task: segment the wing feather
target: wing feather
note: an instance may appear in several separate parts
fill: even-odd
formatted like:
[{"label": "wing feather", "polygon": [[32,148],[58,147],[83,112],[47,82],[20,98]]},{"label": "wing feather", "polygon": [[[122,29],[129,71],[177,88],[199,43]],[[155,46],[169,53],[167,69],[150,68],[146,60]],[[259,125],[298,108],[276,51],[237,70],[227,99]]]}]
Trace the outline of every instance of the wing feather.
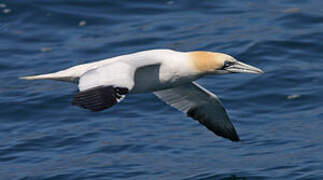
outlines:
[{"label": "wing feather", "polygon": [[100,111],[111,107],[121,101],[129,91],[133,88],[134,82],[133,78],[134,70],[131,66],[125,63],[114,63],[91,70],[86,72],[80,77],[79,84],[79,88],[80,92],[76,93],[73,100],[72,104],[80,107],[94,111]]},{"label": "wing feather", "polygon": [[101,86],[107,86],[124,87],[128,89],[132,89],[134,85],[134,74],[135,70],[133,67],[126,63],[122,62],[118,62],[118,63],[109,64],[104,66],[100,66],[99,68],[93,69],[86,72],[80,77],[79,84],[79,90],[82,91],[96,87]]},{"label": "wing feather", "polygon": [[190,117],[198,121],[206,127],[217,135],[230,139],[232,141],[240,141],[237,133],[226,112],[217,96],[212,93],[201,86],[194,82],[192,83],[184,84],[184,85],[173,88],[168,89],[154,92],[155,95],[168,104],[173,107],[185,113]]}]

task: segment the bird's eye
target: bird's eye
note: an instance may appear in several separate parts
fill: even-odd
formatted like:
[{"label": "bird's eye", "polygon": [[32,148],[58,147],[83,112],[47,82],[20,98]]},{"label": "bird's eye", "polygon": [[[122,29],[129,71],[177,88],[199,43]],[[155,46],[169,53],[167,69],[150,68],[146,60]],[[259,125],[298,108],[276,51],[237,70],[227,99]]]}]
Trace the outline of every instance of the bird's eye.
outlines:
[{"label": "bird's eye", "polygon": [[225,61],[223,67],[221,69],[223,70],[228,67],[234,64],[234,62],[230,61]]}]

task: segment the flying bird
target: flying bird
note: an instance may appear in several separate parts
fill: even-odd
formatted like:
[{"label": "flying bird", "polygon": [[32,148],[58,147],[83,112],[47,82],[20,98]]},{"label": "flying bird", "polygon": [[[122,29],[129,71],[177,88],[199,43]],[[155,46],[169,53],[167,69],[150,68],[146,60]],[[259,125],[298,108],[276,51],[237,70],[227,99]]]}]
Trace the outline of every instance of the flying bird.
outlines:
[{"label": "flying bird", "polygon": [[188,116],[198,121],[215,134],[234,141],[239,141],[239,137],[224,108],[218,97],[195,82],[194,81],[204,76],[210,74],[215,75],[233,73],[252,73],[259,74],[264,72],[261,69],[245,64],[226,54],[203,51],[181,52],[165,49],[156,49],[109,58],[95,62],[79,65],[57,72],[32,76],[26,76],[20,78],[27,80],[45,79],[63,81],[78,83],[79,92],[75,93],[72,104],[92,111],[100,111],[109,108],[123,100],[126,95],[134,93],[145,93],[152,92],[164,102],[180,111],[184,112]]}]

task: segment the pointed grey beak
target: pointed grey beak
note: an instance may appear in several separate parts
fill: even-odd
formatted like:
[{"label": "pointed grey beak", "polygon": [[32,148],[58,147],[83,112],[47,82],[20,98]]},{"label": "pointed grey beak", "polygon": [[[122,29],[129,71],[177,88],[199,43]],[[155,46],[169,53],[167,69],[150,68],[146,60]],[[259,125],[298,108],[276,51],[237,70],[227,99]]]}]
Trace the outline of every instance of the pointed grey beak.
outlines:
[{"label": "pointed grey beak", "polygon": [[235,61],[232,65],[226,68],[227,71],[234,73],[246,73],[259,74],[263,74],[264,72],[260,69],[247,64],[243,63],[239,61]]}]

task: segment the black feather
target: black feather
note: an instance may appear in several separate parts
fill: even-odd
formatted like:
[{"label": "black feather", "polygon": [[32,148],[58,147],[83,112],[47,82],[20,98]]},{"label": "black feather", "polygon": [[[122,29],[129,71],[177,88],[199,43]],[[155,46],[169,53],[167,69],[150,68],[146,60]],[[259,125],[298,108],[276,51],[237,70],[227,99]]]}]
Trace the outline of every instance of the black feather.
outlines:
[{"label": "black feather", "polygon": [[[214,133],[219,136],[230,139],[232,141],[240,141],[239,137],[233,125],[229,120],[221,119],[216,119],[216,114],[213,115],[212,112],[212,106],[206,105],[195,107],[192,108],[187,111],[187,115],[192,118],[199,121],[202,124]],[[211,112],[211,114],[204,113],[205,110],[208,110],[208,112]]]},{"label": "black feather", "polygon": [[100,111],[109,108],[114,105],[118,103],[118,102],[122,97],[123,96],[128,93],[128,89],[126,88],[117,87],[109,86],[97,86],[99,87],[92,88],[84,91],[80,91],[80,92],[75,94],[73,100],[72,104],[80,107],[94,111]]}]

